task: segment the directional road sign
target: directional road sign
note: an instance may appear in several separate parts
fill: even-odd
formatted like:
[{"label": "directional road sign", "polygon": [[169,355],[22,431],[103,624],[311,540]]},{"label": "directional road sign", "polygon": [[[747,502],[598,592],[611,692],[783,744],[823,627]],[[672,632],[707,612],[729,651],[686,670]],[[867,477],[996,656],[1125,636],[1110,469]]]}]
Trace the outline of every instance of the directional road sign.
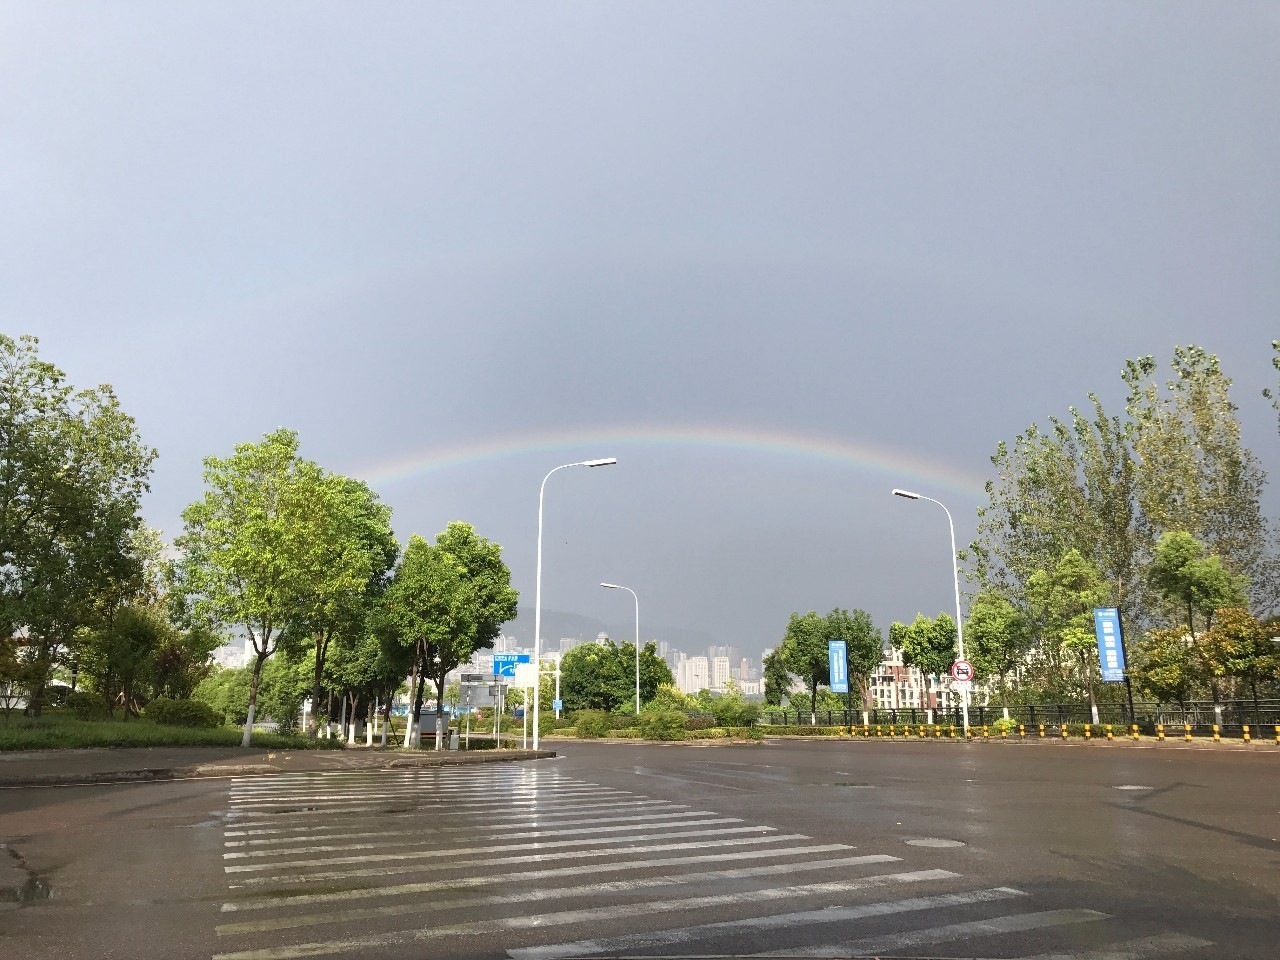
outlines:
[{"label": "directional road sign", "polygon": [[1125,678],[1125,663],[1120,616],[1117,608],[1094,608],[1096,636],[1102,675],[1101,679],[1105,682],[1123,682]]},{"label": "directional road sign", "polygon": [[959,682],[966,683],[972,681],[974,677],[974,669],[971,663],[965,660],[958,660],[952,664],[950,672],[952,677]]},{"label": "directional road sign", "polygon": [[494,654],[494,672],[496,676],[501,677],[514,678],[516,674],[516,664],[529,663],[532,655],[526,654]]}]

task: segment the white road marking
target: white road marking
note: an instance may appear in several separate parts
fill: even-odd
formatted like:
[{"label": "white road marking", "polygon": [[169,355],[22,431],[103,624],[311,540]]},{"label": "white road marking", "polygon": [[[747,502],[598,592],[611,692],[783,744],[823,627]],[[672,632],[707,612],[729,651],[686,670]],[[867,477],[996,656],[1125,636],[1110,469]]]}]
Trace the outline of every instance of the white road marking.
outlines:
[{"label": "white road marking", "polygon": [[[814,856],[818,854],[845,851],[852,849],[845,844],[823,844],[803,847],[788,847],[680,857],[619,861],[603,864],[577,864],[571,867],[509,872],[484,876],[386,886],[356,887],[328,893],[293,895],[224,903],[221,908],[222,912],[235,912],[328,902],[345,902],[357,898],[391,896],[422,893],[442,889],[470,888],[527,881],[539,881],[558,877],[614,873],[643,869],[795,856]],[[896,862],[900,859],[886,855],[864,855],[820,862],[853,865]]]},{"label": "white road marking", "polygon": [[[770,888],[756,891],[673,900],[661,900],[505,918],[428,928],[417,928],[343,940],[323,941],[217,954],[213,960],[278,960],[370,949],[417,941],[501,933],[509,930],[538,929],[665,912],[682,912],[789,898],[813,892],[839,892],[859,889],[874,877],[861,880]],[[784,916],[802,918],[795,923],[810,923],[819,917],[824,921],[974,903],[1025,895],[1010,888],[993,889],[852,908],[834,908]],[[767,921],[782,921],[779,917],[734,922],[730,925],[764,926]],[[790,926],[790,922],[783,921],[779,926]],[[887,875],[900,878],[908,874]]]},{"label": "white road marking", "polygon": [[[624,951],[686,942],[744,930],[774,930],[819,923],[844,922],[882,916],[973,904],[1026,896],[1021,890],[999,888],[883,902],[843,908],[828,908],[718,922],[620,937],[509,950],[508,955],[515,960],[547,960],[603,953],[617,954]],[[762,954],[758,956],[801,956],[804,951],[781,951],[776,954]],[[906,878],[911,874],[887,875]]]},{"label": "white road marking", "polygon": [[1169,933],[1125,941],[1102,949],[1085,952],[1050,953],[1018,958],[1018,960],[1140,960],[1151,956],[1164,957],[1167,953],[1213,946],[1211,941],[1174,933]]},{"label": "white road marking", "polygon": [[922,944],[947,943],[961,939],[989,936],[1106,919],[1110,916],[1097,911],[1078,909],[1062,909],[1035,913],[1019,914],[858,939],[834,946],[795,949],[751,955],[757,957],[851,958],[871,956],[908,949]]},{"label": "white road marking", "polygon": [[[591,850],[577,850],[504,857],[503,866],[524,863],[539,863],[551,860],[584,859],[669,851],[790,842],[812,840],[810,836],[799,834],[773,834],[763,836],[649,845]],[[491,866],[493,859],[487,855],[444,863],[399,865],[388,863],[376,868],[322,872],[311,871],[307,873],[241,878],[239,884],[232,884],[232,889],[264,884],[294,882],[310,882],[365,877],[378,877],[398,873],[419,873],[469,868],[477,865]]]},{"label": "white road marking", "polygon": [[[403,847],[435,842],[434,838],[425,832],[421,835],[410,840],[403,837],[393,841],[303,846],[285,848],[230,852],[222,855],[224,860],[294,855],[361,849],[372,849],[388,846]],[[613,833],[643,829],[636,824],[595,827],[576,826],[565,829],[538,829],[518,832],[506,831],[487,833],[470,833],[466,839],[474,841],[493,839],[551,838],[563,836],[581,837],[587,834]],[[722,818],[696,819],[664,824],[664,827],[678,828],[720,825],[745,822],[740,818]],[[612,842],[617,838],[602,838],[600,842]]]},{"label": "white road marking", "polygon": [[[217,927],[218,936],[276,930],[410,914],[416,914],[471,907],[563,899],[572,897],[627,893],[653,888],[796,873],[846,866],[861,858],[842,858],[838,860],[775,865],[727,871],[715,871],[582,885],[574,887],[512,890],[496,895],[476,896],[456,899],[405,903],[378,907],[328,911],[324,913],[298,915],[261,921],[247,921],[224,924]],[[960,876],[943,869],[867,877],[855,882],[870,887],[898,882],[950,879]]]}]

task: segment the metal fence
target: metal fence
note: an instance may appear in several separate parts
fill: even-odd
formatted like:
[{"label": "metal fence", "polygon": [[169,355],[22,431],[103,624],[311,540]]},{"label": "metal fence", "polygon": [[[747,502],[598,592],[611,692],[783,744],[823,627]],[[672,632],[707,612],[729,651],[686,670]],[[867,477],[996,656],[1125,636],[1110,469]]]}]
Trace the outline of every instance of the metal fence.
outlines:
[{"label": "metal fence", "polygon": [[[1157,724],[1163,724],[1167,730],[1180,732],[1188,723],[1196,732],[1209,732],[1216,723],[1223,733],[1239,733],[1246,723],[1258,734],[1260,727],[1270,731],[1280,724],[1280,699],[1263,700],[1235,700],[1218,702],[1192,701],[1182,704],[1164,704],[1152,702],[1134,702],[1134,718],[1130,717],[1127,703],[1100,703],[1098,723],[1127,728],[1135,722],[1145,732],[1154,733]],[[766,709],[760,721],[770,725],[848,727],[852,725],[925,724],[962,725],[961,708],[929,710],[918,708],[878,709],[863,711],[817,710],[815,716],[808,711]],[[989,725],[1006,716],[1015,722],[1035,729],[1041,724],[1057,729],[1065,724],[1074,725],[1094,722],[1090,706],[1085,704],[993,705],[970,705],[970,728]]]}]

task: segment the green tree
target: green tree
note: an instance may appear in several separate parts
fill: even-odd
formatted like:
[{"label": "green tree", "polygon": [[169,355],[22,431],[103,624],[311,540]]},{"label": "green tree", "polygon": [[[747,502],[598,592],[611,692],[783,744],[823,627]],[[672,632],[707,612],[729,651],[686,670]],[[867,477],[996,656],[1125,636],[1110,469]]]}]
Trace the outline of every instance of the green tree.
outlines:
[{"label": "green tree", "polygon": [[[306,557],[308,591],[297,616],[281,640],[288,653],[296,660],[304,647],[310,651],[312,664],[311,702],[319,704],[326,660],[334,643],[342,640],[358,648],[364,641],[369,613],[386,585],[387,577],[400,551],[390,524],[391,512],[363,482],[330,473],[320,477],[315,485],[314,516],[315,534]],[[308,733],[316,733],[316,715],[313,710]]]},{"label": "green tree", "polygon": [[1186,615],[1188,634],[1194,639],[1196,631],[1195,614],[1200,612],[1205,630],[1211,628],[1214,612],[1221,608],[1243,606],[1246,596],[1246,578],[1228,571],[1217,556],[1209,555],[1205,545],[1185,531],[1172,531],[1161,536],[1147,575],[1156,590],[1168,600],[1181,606]]},{"label": "green tree", "polygon": [[1246,575],[1264,599],[1274,596],[1274,560],[1268,554],[1269,530],[1260,503],[1267,476],[1252,453],[1241,441],[1240,424],[1230,397],[1231,380],[1222,372],[1218,358],[1195,346],[1176,347],[1171,367],[1175,375],[1161,386],[1155,381],[1156,364],[1150,356],[1128,362],[1123,377],[1129,389],[1128,411],[1133,423],[1134,449],[1140,461],[1138,474],[1140,507],[1155,529],[1161,533],[1185,531],[1206,545],[1232,573]]},{"label": "green tree", "polygon": [[228,724],[243,724],[247,718],[250,693],[254,672],[251,667],[235,669],[216,669],[196,686],[191,698],[205,703],[224,717]]},{"label": "green tree", "polygon": [[33,337],[11,338],[0,334],[0,635],[23,631],[26,641],[20,652],[31,714],[39,715],[47,681],[77,632],[96,623],[99,597],[113,583],[135,575],[138,560],[129,548],[131,537],[141,525],[138,502],[147,488],[155,452],[140,441],[133,419],[123,412],[109,385],[78,391],[68,384],[62,371],[38,357],[38,341]]},{"label": "green tree", "polygon": [[[1280,432],[1280,386],[1274,391],[1268,388],[1263,390],[1263,396],[1272,401],[1273,408],[1277,411],[1278,416],[1277,423],[1278,432]],[[1280,372],[1280,340],[1273,340],[1272,343],[1274,354],[1271,359],[1273,367]]]},{"label": "green tree", "polygon": [[921,671],[925,678],[927,690],[934,687],[937,677],[945,675],[956,658],[957,632],[954,619],[942,612],[932,620],[919,613],[910,626],[897,622],[890,625],[890,644],[902,651],[904,664],[915,667]]},{"label": "green tree", "polygon": [[853,612],[837,607],[826,616],[827,635],[829,640],[844,640],[846,644],[846,671],[849,681],[849,691],[846,697],[845,708],[851,712],[853,691],[856,686],[864,709],[870,709],[872,697],[870,679],[883,657],[883,636],[866,611],[857,608]]},{"label": "green tree", "polygon": [[188,629],[170,629],[162,639],[154,658],[152,679],[152,695],[180,699],[191,699],[194,690],[215,668],[209,657],[223,642],[223,638],[205,626],[195,625]]},{"label": "green tree", "polygon": [[1030,635],[1025,614],[1004,597],[991,591],[982,591],[975,596],[969,608],[966,629],[967,657],[974,665],[978,680],[996,677],[1003,697],[1007,697],[1009,676],[1025,659],[1030,647]]},{"label": "green tree", "polygon": [[154,675],[159,652],[171,641],[176,632],[156,606],[125,606],[116,612],[111,622],[89,632],[80,654],[81,670],[89,678],[92,688],[102,695],[110,712],[119,704],[126,715],[137,715],[140,702]]},{"label": "green tree", "polygon": [[1110,594],[1095,566],[1077,550],[1071,549],[1048,569],[1037,571],[1028,582],[1027,592],[1033,626],[1039,632],[1041,646],[1053,650],[1053,660],[1065,675],[1078,668],[1096,723],[1095,667],[1098,661],[1093,615],[1094,608],[1104,605]]},{"label": "green tree", "polygon": [[[561,686],[565,709],[570,712],[586,709],[613,711],[634,704],[635,648],[630,644],[619,645],[611,641],[581,644],[564,653],[561,663]],[[656,644],[650,640],[642,649],[640,655],[640,679],[642,704],[655,698],[661,688],[674,686],[674,679],[668,666],[657,654]]]},{"label": "green tree", "polygon": [[1264,677],[1280,677],[1280,642],[1280,623],[1263,624],[1243,608],[1225,608],[1219,610],[1217,621],[1207,632],[1206,644],[1214,653],[1214,659],[1222,664],[1224,673],[1245,683],[1248,687],[1254,703],[1255,723],[1260,719],[1258,680]]},{"label": "green tree", "polygon": [[762,663],[764,686],[764,703],[769,706],[778,707],[782,705],[784,695],[789,691],[793,678],[785,663],[781,647],[772,651],[763,658]]},{"label": "green tree", "polygon": [[1162,702],[1174,702],[1184,704],[1191,699],[1199,676],[1198,665],[1193,657],[1188,635],[1183,628],[1151,630],[1141,637],[1133,654],[1131,673],[1134,682],[1149,695]]},{"label": "green tree", "polygon": [[811,723],[816,723],[817,689],[820,684],[830,684],[828,620],[812,610],[802,615],[795,613],[791,615],[780,649],[784,663],[789,671],[799,677],[805,684],[809,692]]},{"label": "green tree", "polygon": [[284,631],[302,620],[317,594],[316,576],[346,580],[357,590],[367,582],[368,568],[358,563],[320,571],[315,561],[326,532],[323,504],[324,474],[318,466],[299,457],[297,433],[279,429],[256,443],[239,444],[230,458],[209,457],[205,461],[206,495],[182,511],[186,530],[176,543],[184,554],[176,574],[176,583],[194,620],[211,628],[235,624],[245,627],[255,652],[242,744],[249,747],[263,665],[276,650]]}]

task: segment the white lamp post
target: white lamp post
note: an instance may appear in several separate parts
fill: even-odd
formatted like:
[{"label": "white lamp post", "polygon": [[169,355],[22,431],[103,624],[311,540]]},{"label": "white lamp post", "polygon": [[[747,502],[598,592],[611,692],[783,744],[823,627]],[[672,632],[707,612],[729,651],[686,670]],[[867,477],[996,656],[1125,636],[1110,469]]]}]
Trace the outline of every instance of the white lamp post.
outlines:
[{"label": "white lamp post", "polygon": [[[925,500],[934,503],[942,508],[947,516],[950,533],[955,599],[957,616],[956,620],[958,651],[958,659],[965,660],[960,596],[958,582],[958,565],[956,558],[954,527],[951,514],[945,505],[935,499],[913,492],[895,488],[892,493],[896,496],[912,500]],[[968,713],[968,686],[961,689],[964,733],[967,737],[969,720]]]},{"label": "white lamp post", "polygon": [[[543,511],[543,504],[546,482],[554,472],[570,467],[598,467],[616,464],[616,458],[605,458],[593,460],[582,461],[559,466],[548,472],[541,484],[539,498],[535,600],[535,645],[534,664],[541,663],[541,633],[540,628],[541,606],[540,596],[541,592]],[[533,706],[533,749],[539,749],[539,696],[535,696]]]},{"label": "white lamp post", "polygon": [[627,587],[610,583],[601,583],[602,588],[613,589],[621,589],[631,593],[635,602],[635,713],[640,714],[640,643],[638,598],[633,590]]}]

